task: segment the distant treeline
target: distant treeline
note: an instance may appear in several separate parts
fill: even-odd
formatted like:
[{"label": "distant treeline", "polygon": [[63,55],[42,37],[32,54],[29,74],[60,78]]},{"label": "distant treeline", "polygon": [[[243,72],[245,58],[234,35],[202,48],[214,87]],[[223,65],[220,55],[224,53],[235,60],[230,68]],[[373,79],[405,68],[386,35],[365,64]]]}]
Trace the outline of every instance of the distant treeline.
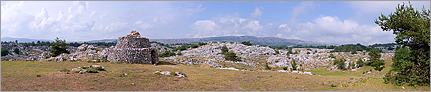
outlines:
[{"label": "distant treeline", "polygon": [[[50,46],[54,43],[53,42],[47,41],[43,41],[27,42],[20,42],[16,41],[14,42],[2,42],[0,43],[4,45],[7,44],[17,44],[28,47],[29,46]],[[69,46],[77,47],[83,44],[96,45],[94,46],[108,47],[113,46],[117,43],[113,42],[90,42],[92,43],[86,42],[68,42],[70,43],[66,43],[68,47]]]},{"label": "distant treeline", "polygon": [[331,52],[349,52],[356,53],[356,51],[367,51],[373,48],[375,48],[381,51],[384,49],[387,50],[394,50],[396,46],[396,44],[392,43],[388,43],[386,44],[375,44],[367,46],[359,44],[348,44],[337,46],[332,45],[326,46],[305,46],[301,45],[293,46],[269,46],[270,48],[277,49],[281,49],[298,48],[311,48],[328,49],[335,49]]}]

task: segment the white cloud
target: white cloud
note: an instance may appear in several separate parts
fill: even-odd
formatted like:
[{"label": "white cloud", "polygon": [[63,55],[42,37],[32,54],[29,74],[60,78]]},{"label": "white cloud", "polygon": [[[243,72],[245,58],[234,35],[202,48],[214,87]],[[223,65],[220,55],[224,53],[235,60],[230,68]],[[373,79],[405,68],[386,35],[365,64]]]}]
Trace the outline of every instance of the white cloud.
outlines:
[{"label": "white cloud", "polygon": [[[382,31],[377,25],[369,25],[359,24],[358,22],[350,20],[342,20],[336,17],[330,16],[324,16],[315,19],[312,21],[302,24],[299,26],[294,28],[296,31],[289,31],[282,34],[286,35],[288,36],[283,38],[297,38],[305,40],[323,42],[330,43],[345,44],[355,42],[365,44],[382,43],[393,42],[394,35],[390,32],[386,31]],[[280,30],[285,30],[287,25],[280,25]]]},{"label": "white cloud", "polygon": [[251,20],[253,21],[249,21],[246,25],[245,23],[244,29],[248,29],[254,31],[258,31],[262,29],[262,27],[259,21],[257,20]]},{"label": "white cloud", "polygon": [[[141,32],[145,32],[144,35],[149,36],[161,36],[159,35],[155,35],[157,32],[170,31],[179,27],[184,27],[185,23],[179,21],[185,20],[190,16],[206,9],[201,6],[196,6],[193,4],[189,4],[190,7],[179,7],[170,2],[155,2],[151,1],[143,3],[125,2],[116,3],[112,2],[106,2],[102,3],[89,1],[90,2],[75,2],[71,3],[70,1],[58,2],[38,2],[26,1],[22,2],[8,1],[2,1],[1,6],[1,25],[2,37],[18,37],[44,39],[53,39],[57,37],[63,38],[70,41],[87,40],[114,38],[126,34],[128,30],[135,29]],[[136,7],[132,9],[117,9],[133,3]],[[153,29],[157,31],[148,31]]]},{"label": "white cloud", "polygon": [[193,33],[194,37],[202,37],[221,36],[231,36],[250,35],[256,35],[261,31],[262,31],[264,27],[263,26],[260,22],[259,20],[252,19],[233,16],[224,16],[220,17],[214,18],[210,20],[197,20],[194,24],[195,31],[199,32],[197,33]]},{"label": "white cloud", "polygon": [[217,25],[216,24],[214,21],[210,20],[199,20],[195,22],[194,25],[195,26],[197,30],[210,31],[214,31],[215,30]]},{"label": "white cloud", "polygon": [[429,1],[348,1],[349,4],[354,8],[360,11],[357,12],[366,13],[374,14],[377,13],[386,13],[393,12],[397,6],[399,4],[403,4],[403,3],[407,4],[410,2],[416,9],[421,10],[424,6],[424,8],[429,9],[430,3]]}]

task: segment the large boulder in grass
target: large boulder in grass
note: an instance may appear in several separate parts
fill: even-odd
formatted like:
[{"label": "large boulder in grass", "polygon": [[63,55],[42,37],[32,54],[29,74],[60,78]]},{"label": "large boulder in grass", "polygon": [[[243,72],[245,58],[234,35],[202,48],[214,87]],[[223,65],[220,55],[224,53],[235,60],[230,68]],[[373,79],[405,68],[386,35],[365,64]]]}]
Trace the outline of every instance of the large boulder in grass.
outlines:
[{"label": "large boulder in grass", "polygon": [[174,76],[180,78],[182,78],[187,77],[185,73],[179,72],[164,71],[157,71],[155,72],[154,73],[154,74],[166,76]]},{"label": "large boulder in grass", "polygon": [[91,66],[86,66],[74,68],[71,70],[71,72],[76,73],[84,74],[85,73],[99,73],[99,71],[106,71],[104,67],[100,65],[89,65]]}]

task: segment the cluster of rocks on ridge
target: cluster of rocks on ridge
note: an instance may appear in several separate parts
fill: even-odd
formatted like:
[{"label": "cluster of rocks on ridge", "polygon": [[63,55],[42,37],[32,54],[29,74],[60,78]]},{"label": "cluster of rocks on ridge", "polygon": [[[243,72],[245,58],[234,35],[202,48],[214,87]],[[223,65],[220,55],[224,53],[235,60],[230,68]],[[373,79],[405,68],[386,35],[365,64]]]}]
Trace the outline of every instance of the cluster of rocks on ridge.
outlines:
[{"label": "cluster of rocks on ridge", "polygon": [[[367,52],[361,51],[356,54],[352,54],[348,52],[331,52],[332,49],[303,48],[293,48],[292,51],[296,53],[292,53],[285,49],[273,49],[268,47],[256,45],[249,46],[238,43],[233,43],[211,42],[206,45],[201,46],[197,48],[193,48],[181,51],[181,55],[177,55],[163,58],[160,59],[163,61],[180,64],[194,65],[197,64],[205,64],[210,66],[214,68],[224,68],[233,67],[229,64],[234,64],[246,66],[253,68],[257,68],[266,65],[270,67],[287,67],[287,70],[292,71],[292,61],[296,61],[297,65],[297,69],[302,70],[306,70],[313,69],[319,67],[327,67],[332,70],[336,70],[336,67],[332,64],[335,59],[330,57],[331,53],[332,54],[336,56],[346,58],[345,64],[347,65],[344,67],[351,67],[350,63],[351,64],[355,63],[360,59],[364,61],[367,61],[369,57]],[[225,46],[231,51],[237,55],[241,59],[238,61],[233,61],[225,60],[224,56],[221,52],[221,47]],[[355,64],[356,68],[357,64]]]}]

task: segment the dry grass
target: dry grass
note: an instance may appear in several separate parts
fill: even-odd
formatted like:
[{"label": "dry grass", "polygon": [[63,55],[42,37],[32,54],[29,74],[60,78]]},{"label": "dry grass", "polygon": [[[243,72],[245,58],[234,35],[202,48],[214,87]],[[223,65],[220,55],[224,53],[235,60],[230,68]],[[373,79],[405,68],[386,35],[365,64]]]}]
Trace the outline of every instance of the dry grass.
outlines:
[{"label": "dry grass", "polygon": [[[407,87],[403,90],[401,87],[383,83],[381,76],[364,76],[357,72],[365,71],[366,67],[355,72],[348,72],[328,71],[324,69],[317,69],[311,71],[320,72],[318,75],[302,75],[269,71],[268,72],[260,71],[243,71],[221,70],[212,68],[208,68],[208,66],[198,65],[189,66],[185,65],[160,65],[158,66],[142,64],[123,64],[101,63],[73,62],[25,62],[20,61],[16,62],[1,62],[2,75],[1,85],[2,91],[20,91],[41,90],[45,91],[66,90],[103,90],[118,91],[141,90],[184,90],[188,91],[195,90],[379,90],[400,90],[404,91],[409,90],[429,90],[429,86],[425,87],[416,87],[418,88]],[[66,69],[70,69],[81,66],[91,65],[93,64],[99,64],[105,67],[107,71],[96,73],[79,74],[60,72],[60,70]],[[180,71],[187,74],[188,78],[179,78],[162,76],[153,74],[153,72],[162,70],[173,71]],[[362,78],[361,82],[351,83],[347,82],[353,79],[359,79]],[[127,77],[120,77],[124,73],[128,73]],[[331,87],[331,84],[336,84],[336,87]],[[384,73],[375,73],[379,75]]]}]

